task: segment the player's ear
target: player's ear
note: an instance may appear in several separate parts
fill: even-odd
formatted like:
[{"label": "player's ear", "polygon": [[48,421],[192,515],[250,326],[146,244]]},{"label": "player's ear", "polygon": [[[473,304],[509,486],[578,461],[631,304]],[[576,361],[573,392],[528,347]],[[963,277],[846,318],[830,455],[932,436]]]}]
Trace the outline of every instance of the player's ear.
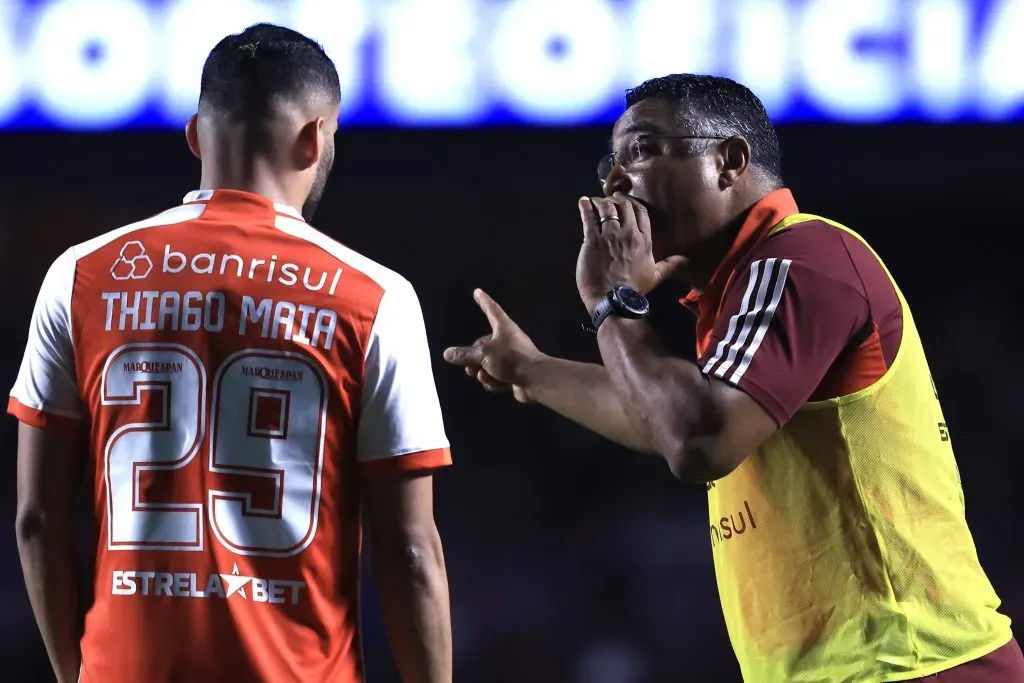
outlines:
[{"label": "player's ear", "polygon": [[749,142],[741,136],[735,135],[719,143],[717,149],[720,184],[723,188],[732,186],[748,169],[751,157],[751,150]]},{"label": "player's ear", "polygon": [[318,163],[323,152],[324,144],[322,136],[327,122],[321,117],[306,123],[300,130],[297,143],[296,156],[296,161],[301,170],[305,170],[313,167]]},{"label": "player's ear", "polygon": [[193,155],[198,159],[202,160],[201,148],[200,148],[198,128],[198,114],[193,114],[186,124],[185,133],[188,146]]}]

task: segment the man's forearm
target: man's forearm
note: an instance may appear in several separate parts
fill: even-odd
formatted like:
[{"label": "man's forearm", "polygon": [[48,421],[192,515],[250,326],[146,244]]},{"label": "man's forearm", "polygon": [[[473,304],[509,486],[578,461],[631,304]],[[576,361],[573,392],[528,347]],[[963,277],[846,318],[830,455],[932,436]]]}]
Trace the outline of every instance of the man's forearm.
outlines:
[{"label": "man's forearm", "polygon": [[533,400],[588,429],[632,450],[645,453],[655,453],[649,440],[636,428],[624,409],[621,401],[605,367],[595,364],[582,363],[548,356],[535,360],[525,370],[527,392]]},{"label": "man's forearm", "polygon": [[449,593],[440,536],[435,536],[423,545],[396,547],[376,545],[372,548],[372,565],[384,622],[403,683],[450,683],[452,679],[452,647]]},{"label": "man's forearm", "polygon": [[[667,351],[648,321],[612,317],[606,320],[599,331],[598,338],[601,354],[607,368],[610,382],[621,401],[628,421],[641,438],[647,439],[654,451],[662,455],[677,474],[685,459],[685,450],[700,444],[706,430],[717,427],[708,381],[695,364],[672,355]],[[709,436],[718,432],[710,429]]]},{"label": "man's forearm", "polygon": [[18,547],[27,590],[33,611],[53,668],[59,683],[74,683],[78,678],[81,659],[80,643],[81,631],[81,617],[78,599],[78,584],[71,528],[49,528],[46,520],[36,515],[27,515],[18,518],[17,527]]}]

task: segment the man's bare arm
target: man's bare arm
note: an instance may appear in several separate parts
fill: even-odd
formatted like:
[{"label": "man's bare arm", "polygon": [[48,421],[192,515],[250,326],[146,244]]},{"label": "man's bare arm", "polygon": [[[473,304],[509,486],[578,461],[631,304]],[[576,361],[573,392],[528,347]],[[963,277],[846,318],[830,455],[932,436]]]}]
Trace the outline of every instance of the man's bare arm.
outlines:
[{"label": "man's bare arm", "polygon": [[649,439],[637,429],[625,410],[605,367],[597,364],[589,364],[548,356],[542,356],[524,365],[523,372],[524,389],[531,400],[552,410],[580,425],[634,451],[651,454],[657,453]]},{"label": "man's bare arm", "polygon": [[491,323],[492,333],[470,346],[446,348],[445,360],[463,367],[491,392],[513,391],[518,401],[545,405],[566,417],[633,450],[661,455],[678,478],[701,483],[725,476],[778,428],[774,421],[749,395],[724,383],[704,377],[695,364],[669,355],[648,322],[609,318],[600,329],[598,340],[605,366],[585,364],[542,355],[527,336],[489,296],[478,290],[474,296]]},{"label": "man's bare arm", "polygon": [[779,428],[772,417],[746,393],[716,379],[706,377],[694,363],[673,356],[666,350],[649,322],[612,317],[603,324],[598,335],[602,356],[607,364],[609,376],[635,429],[647,437],[678,478],[701,483],[725,477]]},{"label": "man's bare arm", "polygon": [[77,680],[81,661],[80,642],[82,622],[78,599],[78,576],[74,556],[74,512],[76,496],[81,474],[82,454],[79,441],[69,435],[21,424],[19,430],[18,445],[16,534],[20,558],[30,602],[58,683],[72,683]]},{"label": "man's bare arm", "polygon": [[586,428],[628,448],[645,453],[655,453],[650,441],[637,430],[625,411],[605,369],[602,365],[583,363],[549,356],[540,352],[529,338],[495,301],[481,290],[475,290],[474,297],[491,324],[491,334],[478,340],[471,346],[447,348],[443,357],[450,363],[461,366],[488,390],[497,393],[513,393],[517,400],[524,403],[539,403]]},{"label": "man's bare arm", "polygon": [[365,479],[365,505],[368,521],[373,572],[385,625],[403,683],[450,683],[452,679],[452,644],[448,585],[441,541],[433,516],[433,479],[428,473]]}]

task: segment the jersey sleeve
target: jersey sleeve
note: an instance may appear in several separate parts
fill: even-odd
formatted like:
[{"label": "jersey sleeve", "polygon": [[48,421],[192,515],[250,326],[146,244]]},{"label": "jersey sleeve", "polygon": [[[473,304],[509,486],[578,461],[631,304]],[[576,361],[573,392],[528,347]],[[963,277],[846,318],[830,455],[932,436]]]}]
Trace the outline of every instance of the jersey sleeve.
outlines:
[{"label": "jersey sleeve", "polygon": [[39,428],[74,429],[82,418],[82,405],[76,380],[73,343],[71,331],[71,299],[75,275],[76,261],[73,251],[69,249],[52,264],[42,284],[33,311],[26,348],[14,386],[10,394],[8,412],[22,422]]},{"label": "jersey sleeve", "polygon": [[357,437],[357,455],[360,468],[365,475],[371,476],[442,467],[451,464],[450,450],[434,380],[422,311],[414,289],[407,281],[402,280],[385,289],[372,327],[365,357],[363,390]]},{"label": "jersey sleeve", "polygon": [[724,381],[751,395],[782,427],[812,395],[835,362],[871,321],[870,309],[859,277],[836,229],[828,227],[802,224],[771,237],[756,248],[746,269],[737,272],[725,296],[709,342],[698,362],[705,375]]}]

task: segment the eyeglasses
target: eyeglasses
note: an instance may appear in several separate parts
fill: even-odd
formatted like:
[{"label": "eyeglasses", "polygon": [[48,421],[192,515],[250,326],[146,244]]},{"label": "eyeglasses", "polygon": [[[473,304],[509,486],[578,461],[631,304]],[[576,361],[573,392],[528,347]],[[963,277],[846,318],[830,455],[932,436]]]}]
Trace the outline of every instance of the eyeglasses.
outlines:
[{"label": "eyeglasses", "polygon": [[726,140],[731,136],[713,135],[663,135],[643,134],[634,139],[630,145],[630,152],[629,157],[624,159],[614,152],[607,154],[601,158],[597,168],[599,182],[603,185],[614,167],[618,166],[627,170],[634,163],[644,158],[644,143],[651,140],[671,139],[675,140],[692,139],[705,139]]}]

